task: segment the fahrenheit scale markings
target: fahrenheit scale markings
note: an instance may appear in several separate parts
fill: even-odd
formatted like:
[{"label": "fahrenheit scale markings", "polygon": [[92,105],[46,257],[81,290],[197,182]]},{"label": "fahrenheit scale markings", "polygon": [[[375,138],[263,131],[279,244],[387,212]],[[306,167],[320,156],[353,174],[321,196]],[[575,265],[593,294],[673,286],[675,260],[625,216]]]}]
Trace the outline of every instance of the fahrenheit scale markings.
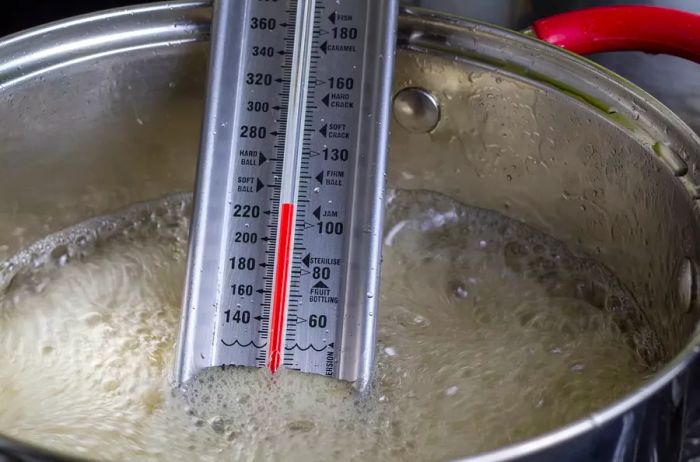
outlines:
[{"label": "fahrenheit scale markings", "polygon": [[394,0],[339,0],[329,3],[323,0],[216,1],[208,96],[199,167],[177,372],[177,380],[185,382],[204,367],[234,364],[269,368],[273,373],[281,366],[357,382],[362,388],[370,378],[373,351],[376,298],[363,296],[377,291],[381,238],[383,181],[387,143],[388,113],[397,4]]}]

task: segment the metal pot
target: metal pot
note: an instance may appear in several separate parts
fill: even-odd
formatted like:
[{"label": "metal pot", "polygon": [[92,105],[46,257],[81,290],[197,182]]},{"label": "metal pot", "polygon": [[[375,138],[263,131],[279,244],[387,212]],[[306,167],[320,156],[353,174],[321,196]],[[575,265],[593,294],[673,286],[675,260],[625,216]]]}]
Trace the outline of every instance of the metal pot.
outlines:
[{"label": "metal pot", "polygon": [[[697,76],[697,67],[692,63],[676,57],[664,55],[654,55],[638,52],[615,52],[596,54],[590,58],[637,84],[668,106],[696,131],[700,132],[700,82]],[[473,0],[469,1],[449,0],[406,0],[410,4],[481,20],[518,30],[525,28],[535,19],[569,11],[592,7],[629,4],[629,0],[571,0],[564,2],[557,0]],[[700,13],[700,3],[693,0],[635,0],[633,4],[662,6]]]},{"label": "metal pot", "polygon": [[[531,38],[502,29],[432,13],[403,10],[395,82],[396,91],[421,88],[432,97],[402,99],[438,125],[409,119],[393,125],[389,186],[439,191],[465,203],[496,210],[528,223],[594,256],[613,270],[644,307],[644,318],[664,346],[659,353],[669,364],[636,392],[591,416],[540,438],[467,460],[474,462],[517,460],[560,461],[678,460],[683,452],[691,455],[694,447],[683,444],[692,430],[691,422],[699,416],[700,338],[694,334],[700,311],[696,263],[700,262],[698,199],[700,195],[700,139],[671,112],[641,90],[595,64]],[[29,31],[0,42],[0,108],[0,260],[42,236],[95,215],[107,213],[134,202],[192,189],[202,107],[210,10],[206,1],[155,4],[82,17]],[[0,453],[22,460],[45,457],[15,441],[1,440]]]}]

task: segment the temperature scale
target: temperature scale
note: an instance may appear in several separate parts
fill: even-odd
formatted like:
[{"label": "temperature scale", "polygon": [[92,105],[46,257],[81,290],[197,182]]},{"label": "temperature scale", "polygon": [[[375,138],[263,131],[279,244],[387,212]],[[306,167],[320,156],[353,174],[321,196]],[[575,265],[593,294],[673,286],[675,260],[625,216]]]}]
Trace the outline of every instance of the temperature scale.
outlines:
[{"label": "temperature scale", "polygon": [[373,366],[383,215],[383,204],[391,90],[398,8],[397,0],[217,0],[214,6],[209,82],[198,171],[176,379],[182,384],[207,367],[231,365],[266,367],[274,373],[282,367],[348,380],[363,390],[369,382]]}]

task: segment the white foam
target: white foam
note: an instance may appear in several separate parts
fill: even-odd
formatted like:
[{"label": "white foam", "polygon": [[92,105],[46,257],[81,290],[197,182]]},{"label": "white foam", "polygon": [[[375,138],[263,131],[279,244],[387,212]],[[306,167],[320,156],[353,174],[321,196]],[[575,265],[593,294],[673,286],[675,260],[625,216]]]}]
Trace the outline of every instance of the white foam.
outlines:
[{"label": "white foam", "polygon": [[[68,236],[82,236],[90,242],[54,238],[34,248],[51,255],[52,245],[68,245],[66,252],[54,252],[54,258],[24,254],[8,277],[7,293],[0,297],[0,432],[65,452],[111,460],[244,460],[446,460],[511,443],[582,416],[622,394],[642,380],[646,371],[609,313],[576,296],[576,280],[595,281],[611,295],[625,298],[616,282],[597,266],[573,259],[556,241],[545,239],[505,219],[461,206],[441,195],[396,191],[387,213],[393,246],[385,246],[378,339],[380,352],[373,395],[359,402],[347,383],[285,371],[272,378],[266,370],[234,368],[210,370],[188,386],[185,394],[171,390],[169,382],[179,318],[187,225],[185,209],[144,216],[145,223],[166,222],[170,225],[131,227],[133,220],[101,220],[102,232],[89,232],[90,226]],[[465,282],[470,284],[468,297],[459,296]]]}]

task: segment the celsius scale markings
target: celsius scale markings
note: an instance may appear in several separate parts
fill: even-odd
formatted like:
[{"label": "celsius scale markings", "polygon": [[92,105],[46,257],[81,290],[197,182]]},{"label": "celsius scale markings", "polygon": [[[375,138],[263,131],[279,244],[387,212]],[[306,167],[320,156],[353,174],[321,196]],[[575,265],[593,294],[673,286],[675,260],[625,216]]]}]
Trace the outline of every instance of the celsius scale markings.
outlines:
[{"label": "celsius scale markings", "polygon": [[229,365],[268,367],[273,373],[283,367],[349,380],[362,390],[369,383],[373,361],[377,296],[383,213],[383,193],[394,46],[398,6],[396,0],[279,0],[215,1],[209,84],[201,148],[176,379],[182,384],[206,367]]}]

